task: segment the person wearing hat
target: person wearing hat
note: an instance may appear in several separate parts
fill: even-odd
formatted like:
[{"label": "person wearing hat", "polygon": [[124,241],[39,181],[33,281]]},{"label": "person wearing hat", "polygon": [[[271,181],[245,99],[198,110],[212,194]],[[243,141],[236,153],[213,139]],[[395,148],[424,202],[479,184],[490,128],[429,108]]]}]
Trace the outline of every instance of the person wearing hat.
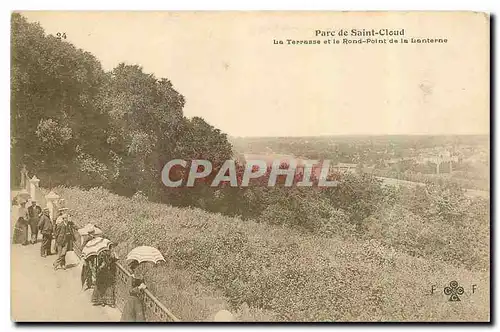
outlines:
[{"label": "person wearing hat", "polygon": [[29,225],[31,233],[31,244],[35,244],[37,242],[38,232],[38,226],[39,220],[42,214],[42,210],[40,206],[38,206],[35,200],[32,200],[32,205],[28,207]]},{"label": "person wearing hat", "polygon": [[128,265],[129,268],[131,272],[132,277],[135,277],[135,272],[139,265],[138,261],[134,260],[132,260]]},{"label": "person wearing hat", "polygon": [[57,260],[53,264],[55,271],[60,267],[66,270],[66,262],[65,257],[67,252],[73,250],[73,243],[75,240],[75,236],[74,232],[76,231],[73,223],[69,219],[67,214],[62,215],[62,220],[58,225],[56,222],[55,230],[54,234],[57,247],[58,256]]},{"label": "person wearing hat", "polygon": [[38,228],[42,235],[42,241],[41,248],[40,252],[42,257],[46,257],[47,255],[51,255],[51,243],[53,230],[53,226],[50,217],[49,208],[45,207],[43,210],[42,216],[41,216],[38,224]]},{"label": "person wearing hat", "polygon": [[88,226],[86,230],[88,232],[82,236],[82,248],[85,247],[88,242],[96,237],[96,233],[95,228],[92,224],[91,226]]},{"label": "person wearing hat", "polygon": [[56,219],[56,223],[55,221],[56,226],[62,222],[64,217],[68,215],[67,214],[68,208],[63,207],[58,210],[58,214],[59,214],[57,218]]},{"label": "person wearing hat", "polygon": [[97,258],[95,286],[93,291],[91,300],[93,305],[97,305],[115,307],[116,303],[115,290],[116,266],[116,261],[119,259],[111,246],[109,250],[103,251],[99,253]]},{"label": "person wearing hat", "polygon": [[[96,257],[92,256],[83,260],[83,263],[81,275],[82,287],[87,286],[87,289],[93,287],[95,283],[97,277],[96,276],[97,273],[96,268]],[[86,227],[87,234],[82,236],[82,243],[81,247],[84,248],[88,242],[96,237],[95,231],[95,227],[89,224]]]},{"label": "person wearing hat", "polygon": [[[53,227],[55,232],[58,225],[62,223],[68,209],[68,208],[63,207],[58,209],[58,216],[57,216]],[[59,248],[56,243],[55,247],[56,253],[59,253]],[[56,238],[55,233],[53,234],[53,238]]]}]

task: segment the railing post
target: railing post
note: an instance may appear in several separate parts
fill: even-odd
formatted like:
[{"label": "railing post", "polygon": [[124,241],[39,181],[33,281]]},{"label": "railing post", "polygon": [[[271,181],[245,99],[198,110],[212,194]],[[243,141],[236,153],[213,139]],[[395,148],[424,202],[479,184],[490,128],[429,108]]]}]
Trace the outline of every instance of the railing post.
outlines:
[{"label": "railing post", "polygon": [[20,188],[23,189],[27,187],[28,177],[26,166],[27,165],[23,165],[23,166],[20,172],[21,173]]},{"label": "railing post", "polygon": [[56,216],[57,212],[57,207],[56,209],[55,202],[61,197],[52,191],[50,192],[45,197],[45,198],[47,202],[47,208],[49,208],[49,211],[51,219],[54,220]]},{"label": "railing post", "polygon": [[39,188],[39,184],[40,180],[34,175],[32,179],[30,180],[29,181],[30,189],[29,191],[31,198],[32,201],[36,201],[39,197],[35,197],[37,196],[37,189]]}]

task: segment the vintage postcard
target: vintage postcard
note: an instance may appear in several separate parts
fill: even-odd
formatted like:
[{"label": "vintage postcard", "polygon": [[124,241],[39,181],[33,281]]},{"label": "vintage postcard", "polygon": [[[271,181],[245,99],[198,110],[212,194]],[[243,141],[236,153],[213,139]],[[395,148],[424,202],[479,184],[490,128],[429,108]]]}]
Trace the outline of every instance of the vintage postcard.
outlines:
[{"label": "vintage postcard", "polygon": [[490,16],[479,12],[109,12],[20,11],[11,15],[11,319],[19,322],[490,322]]}]

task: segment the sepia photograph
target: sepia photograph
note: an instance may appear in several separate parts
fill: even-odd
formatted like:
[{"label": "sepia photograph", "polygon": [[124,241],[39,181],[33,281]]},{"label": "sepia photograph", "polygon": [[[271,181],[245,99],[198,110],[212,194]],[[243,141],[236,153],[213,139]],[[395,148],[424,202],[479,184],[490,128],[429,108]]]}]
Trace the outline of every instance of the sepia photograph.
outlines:
[{"label": "sepia photograph", "polygon": [[470,11],[351,12],[303,11],[13,11],[10,18],[10,285],[11,321],[18,323],[30,322],[301,323],[466,323],[491,323],[490,238],[490,14]]}]

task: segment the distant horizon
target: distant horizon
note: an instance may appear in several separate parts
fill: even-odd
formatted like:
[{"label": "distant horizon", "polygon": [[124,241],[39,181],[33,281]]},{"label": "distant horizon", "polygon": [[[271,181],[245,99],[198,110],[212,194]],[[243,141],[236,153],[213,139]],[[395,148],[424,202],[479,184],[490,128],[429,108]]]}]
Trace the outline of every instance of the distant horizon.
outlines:
[{"label": "distant horizon", "polygon": [[326,134],[322,135],[302,136],[292,136],[294,135],[286,136],[237,136],[226,134],[230,138],[308,138],[329,137],[374,137],[397,136],[435,136],[439,137],[470,136],[487,136],[491,137],[491,133],[457,134],[429,134],[424,134]]}]

